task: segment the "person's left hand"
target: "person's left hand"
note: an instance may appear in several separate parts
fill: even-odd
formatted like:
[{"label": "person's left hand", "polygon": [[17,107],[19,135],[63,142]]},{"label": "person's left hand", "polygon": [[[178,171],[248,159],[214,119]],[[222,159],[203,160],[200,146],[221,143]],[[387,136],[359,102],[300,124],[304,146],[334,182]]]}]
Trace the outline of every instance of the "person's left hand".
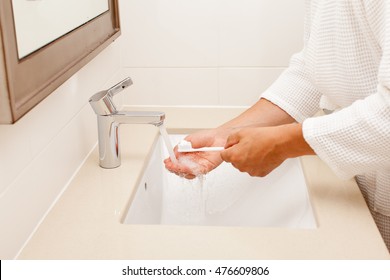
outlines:
[{"label": "person's left hand", "polygon": [[224,161],[229,162],[236,168],[242,172],[246,172],[250,175],[264,177],[281,164],[286,158],[295,157],[306,154],[314,154],[314,152],[306,142],[303,137],[302,132],[302,128],[300,124],[289,124],[285,125],[272,127],[259,127],[245,128],[235,133],[231,134],[228,138],[225,146],[225,150],[221,152],[221,157]]}]

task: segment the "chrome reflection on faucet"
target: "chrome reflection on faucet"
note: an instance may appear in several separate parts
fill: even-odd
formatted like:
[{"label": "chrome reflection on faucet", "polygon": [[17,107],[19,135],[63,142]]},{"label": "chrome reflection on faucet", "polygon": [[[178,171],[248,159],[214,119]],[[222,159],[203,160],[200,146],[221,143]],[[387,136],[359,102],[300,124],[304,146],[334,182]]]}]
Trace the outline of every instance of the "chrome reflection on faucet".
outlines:
[{"label": "chrome reflection on faucet", "polygon": [[165,117],[165,112],[126,111],[118,111],[112,99],[114,95],[133,84],[132,80],[129,77],[107,90],[101,91],[95,94],[90,98],[89,102],[97,116],[98,128],[99,158],[99,163],[102,168],[115,168],[121,165],[119,137],[119,126],[122,124],[151,124],[157,126],[159,126],[163,124]]}]

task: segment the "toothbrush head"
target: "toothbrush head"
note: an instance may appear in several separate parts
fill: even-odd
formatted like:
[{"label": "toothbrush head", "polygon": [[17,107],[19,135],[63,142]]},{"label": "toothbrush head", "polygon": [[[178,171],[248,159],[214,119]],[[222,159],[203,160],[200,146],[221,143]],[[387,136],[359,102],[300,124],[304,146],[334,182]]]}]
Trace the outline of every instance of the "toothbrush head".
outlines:
[{"label": "toothbrush head", "polygon": [[178,152],[187,152],[192,150],[193,149],[192,146],[191,142],[185,140],[181,140],[178,144]]}]

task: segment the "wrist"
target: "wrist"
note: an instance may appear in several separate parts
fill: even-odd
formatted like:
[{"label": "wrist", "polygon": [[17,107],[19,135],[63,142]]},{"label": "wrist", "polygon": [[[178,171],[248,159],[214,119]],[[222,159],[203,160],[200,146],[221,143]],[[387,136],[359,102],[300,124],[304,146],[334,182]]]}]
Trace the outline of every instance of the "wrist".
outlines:
[{"label": "wrist", "polygon": [[282,152],[284,152],[287,158],[292,158],[301,156],[306,155],[315,155],[314,151],[306,141],[303,135],[302,124],[300,123],[294,123],[280,126],[282,135],[280,135],[282,144],[281,145]]}]

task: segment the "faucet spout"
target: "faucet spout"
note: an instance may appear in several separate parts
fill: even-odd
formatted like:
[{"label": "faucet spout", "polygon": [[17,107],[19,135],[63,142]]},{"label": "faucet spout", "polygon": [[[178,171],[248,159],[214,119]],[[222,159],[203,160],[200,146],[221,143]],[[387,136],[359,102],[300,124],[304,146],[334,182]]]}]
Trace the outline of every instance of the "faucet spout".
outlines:
[{"label": "faucet spout", "polygon": [[104,168],[115,168],[120,166],[121,162],[119,136],[119,128],[121,124],[149,124],[157,126],[161,126],[164,122],[165,118],[165,112],[143,111],[118,111],[112,99],[112,96],[133,83],[129,77],[128,78],[109,89],[104,91],[101,91],[92,96],[89,101],[97,116],[98,128],[99,160],[99,165]]},{"label": "faucet spout", "polygon": [[165,119],[165,114],[164,112],[142,111],[123,111],[112,115],[116,122],[120,124],[151,124],[157,126],[159,126],[163,124]]}]

